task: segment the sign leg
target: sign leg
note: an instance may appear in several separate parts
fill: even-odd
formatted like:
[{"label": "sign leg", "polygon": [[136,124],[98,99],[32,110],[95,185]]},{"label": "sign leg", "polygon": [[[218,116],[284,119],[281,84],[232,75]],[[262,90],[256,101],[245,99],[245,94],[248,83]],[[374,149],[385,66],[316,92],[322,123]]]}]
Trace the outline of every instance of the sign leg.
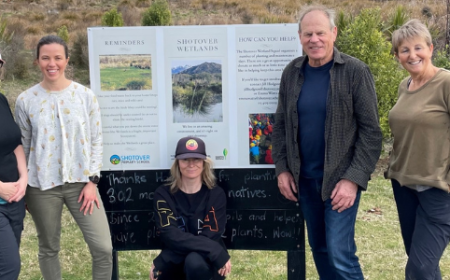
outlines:
[{"label": "sign leg", "polygon": [[112,278],[110,279],[115,280],[119,280],[119,266],[118,255],[118,251],[113,250],[112,255],[113,253],[113,265]]},{"label": "sign leg", "polygon": [[295,250],[297,251],[288,251],[287,254],[287,263],[288,275],[287,279],[290,280],[305,280],[306,278],[305,258],[305,254],[304,251],[300,250]]}]

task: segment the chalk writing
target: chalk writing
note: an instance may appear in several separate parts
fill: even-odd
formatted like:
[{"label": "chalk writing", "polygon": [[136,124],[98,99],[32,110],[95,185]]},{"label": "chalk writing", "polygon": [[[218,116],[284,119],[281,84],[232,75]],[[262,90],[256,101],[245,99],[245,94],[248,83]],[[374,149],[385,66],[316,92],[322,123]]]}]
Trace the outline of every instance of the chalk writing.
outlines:
[{"label": "chalk writing", "polygon": [[[249,169],[245,170],[227,169],[215,170],[218,185],[225,190],[227,198],[226,228],[222,235],[227,247],[231,249],[286,250],[297,250],[304,233],[303,228],[303,222],[297,205],[283,200],[276,185],[276,178],[274,170],[270,169]],[[168,170],[143,170],[126,172],[114,171],[104,172],[98,187],[106,210],[111,232],[111,236],[115,250],[130,250],[161,249],[161,242],[156,225],[156,217],[153,207],[154,195],[157,188],[165,183],[169,175]]]}]

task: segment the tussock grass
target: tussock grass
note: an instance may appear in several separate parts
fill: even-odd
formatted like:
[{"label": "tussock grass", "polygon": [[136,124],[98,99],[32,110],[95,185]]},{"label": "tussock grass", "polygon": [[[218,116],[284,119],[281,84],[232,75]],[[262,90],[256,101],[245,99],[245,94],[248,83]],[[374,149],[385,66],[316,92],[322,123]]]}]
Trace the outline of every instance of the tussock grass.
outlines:
[{"label": "tussock grass", "polygon": [[38,12],[39,13],[35,13],[31,15],[30,20],[37,21],[42,21],[46,18],[45,14]]},{"label": "tussock grass", "polygon": [[[362,194],[356,225],[356,239],[360,261],[366,279],[374,279],[399,280],[404,279],[404,267],[406,263],[406,255],[403,248],[395,204],[389,181],[377,176],[369,184],[368,191]],[[232,274],[226,279],[233,280],[281,280],[287,278],[286,257],[286,252],[254,251],[230,251],[232,259]],[[90,255],[79,230],[66,208],[64,209],[60,259],[64,273],[62,278],[69,280],[90,279],[91,267]],[[158,255],[159,251],[128,251],[119,253],[119,271],[120,279],[127,280],[133,280],[148,279],[149,271],[152,260]],[[21,254],[22,260],[22,271],[19,279],[28,280],[40,280],[41,278],[38,266],[37,253],[37,241],[36,232],[31,218],[28,213],[25,222],[25,229],[22,236]],[[307,279],[314,280],[318,279],[311,253],[307,250],[306,259]],[[447,249],[441,261],[443,279],[450,279],[450,253]]]},{"label": "tussock grass", "polygon": [[[236,0],[179,0],[168,2],[173,15],[173,22],[180,25],[191,24],[234,24],[247,23],[296,22],[298,11],[302,6],[317,3],[321,3],[330,7],[355,15],[365,8],[381,7],[381,15],[386,16],[398,5],[404,5],[412,17],[435,23],[439,23],[439,27],[443,27],[442,20],[446,14],[445,1],[432,0],[410,1],[334,0],[313,1],[309,0],[282,0],[278,1],[268,0],[250,0],[246,1]],[[74,0],[62,0],[58,1],[46,0],[18,0],[2,5],[2,12],[8,13],[12,19],[29,12],[34,16],[24,17],[25,21],[46,21],[46,25],[53,25],[52,22],[64,20],[77,21],[76,25],[65,24],[71,32],[80,32],[88,26],[100,25],[100,16],[110,8],[115,7],[127,14],[129,19],[124,23],[128,26],[140,25],[140,18],[135,16],[136,20],[131,17],[132,13],[139,15],[150,6],[151,1],[147,0],[92,0],[88,1]],[[46,28],[46,33],[55,32],[56,28]],[[427,15],[422,14],[425,7],[427,11]],[[251,21],[249,18],[246,14],[252,16]],[[87,19],[88,25],[85,25]]]},{"label": "tussock grass", "polygon": [[26,28],[26,33],[28,34],[35,35],[40,34],[42,33],[42,29],[40,26],[32,25],[31,25]]}]

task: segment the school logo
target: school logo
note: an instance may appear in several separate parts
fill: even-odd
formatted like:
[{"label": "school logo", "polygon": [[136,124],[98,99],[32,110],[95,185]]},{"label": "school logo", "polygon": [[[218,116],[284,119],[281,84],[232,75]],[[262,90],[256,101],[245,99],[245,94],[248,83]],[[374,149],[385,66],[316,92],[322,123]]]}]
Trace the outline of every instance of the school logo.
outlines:
[{"label": "school logo", "polygon": [[114,165],[116,165],[120,163],[120,157],[117,155],[112,155],[110,158],[110,162]]},{"label": "school logo", "polygon": [[193,151],[197,150],[198,147],[198,143],[193,139],[191,139],[187,141],[186,144],[186,148],[189,150]]}]

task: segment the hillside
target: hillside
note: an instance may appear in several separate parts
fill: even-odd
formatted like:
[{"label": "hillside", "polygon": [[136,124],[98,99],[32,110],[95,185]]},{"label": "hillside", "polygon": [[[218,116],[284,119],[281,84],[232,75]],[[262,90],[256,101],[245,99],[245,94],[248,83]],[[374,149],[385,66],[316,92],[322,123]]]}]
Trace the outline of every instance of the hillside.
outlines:
[{"label": "hillside", "polygon": [[182,74],[191,74],[189,75],[204,73],[214,74],[216,73],[221,74],[222,71],[221,66],[220,64],[214,63],[210,63],[207,62],[191,67],[179,73]]},{"label": "hillside", "polygon": [[[126,26],[133,26],[140,25],[141,13],[151,5],[150,0],[13,0],[1,0],[0,5],[0,14],[3,18],[8,20],[8,31],[15,31],[17,35],[24,37],[26,48],[31,48],[42,35],[56,32],[59,27],[66,25],[69,31],[70,42],[74,42],[78,32],[86,32],[87,27],[101,25],[101,15],[115,6],[121,12]],[[310,0],[252,0],[248,1],[230,0],[170,0],[169,3],[172,11],[173,25],[200,25],[270,23],[288,23],[297,22],[298,11],[302,6],[314,2]],[[389,17],[393,12],[396,6],[403,5],[411,17],[424,19],[433,24],[438,24],[441,30],[445,30],[446,18],[446,0],[416,0],[390,1],[380,0],[376,1],[366,0],[322,0],[318,2],[346,13],[356,15],[364,8],[380,7],[382,16]]]},{"label": "hillside", "polygon": [[[33,64],[34,47],[41,37],[48,34],[55,34],[60,27],[66,26],[68,30],[71,65],[68,70],[68,76],[85,84],[89,84],[87,39],[86,32],[88,27],[101,25],[101,17],[105,12],[115,8],[122,14],[125,26],[139,26],[141,21],[141,15],[151,4],[151,0],[0,0],[0,47],[7,62],[4,68],[0,72],[0,78],[3,82],[2,88],[11,100],[27,87],[39,80],[40,73]],[[291,23],[297,22],[298,12],[303,6],[314,2],[310,0],[252,0],[248,1],[230,0],[169,0],[173,25],[212,25],[235,24]],[[389,22],[399,5],[403,6],[405,13],[411,18],[418,18],[427,23],[432,32],[436,49],[441,49],[445,45],[447,0],[405,0],[401,1],[371,0],[319,0],[318,2],[342,12],[346,15],[357,15],[365,8],[379,7],[384,21]],[[1,42],[2,36],[7,36],[14,32],[14,36],[11,43],[6,47]],[[2,23],[6,24],[6,30],[2,33]],[[180,68],[174,72],[185,70]]]}]

